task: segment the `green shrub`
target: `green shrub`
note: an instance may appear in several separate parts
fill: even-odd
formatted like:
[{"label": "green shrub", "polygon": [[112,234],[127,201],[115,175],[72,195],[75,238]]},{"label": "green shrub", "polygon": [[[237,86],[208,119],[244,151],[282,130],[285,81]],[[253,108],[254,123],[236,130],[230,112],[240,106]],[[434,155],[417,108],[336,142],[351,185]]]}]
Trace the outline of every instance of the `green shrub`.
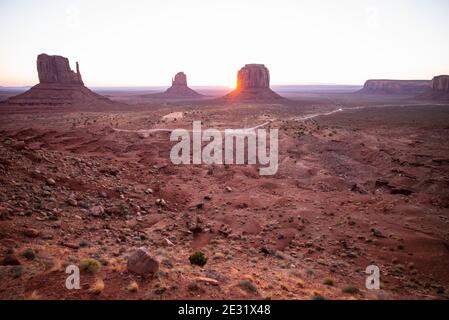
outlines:
[{"label": "green shrub", "polygon": [[80,270],[85,272],[94,273],[95,273],[101,269],[101,263],[98,261],[92,258],[88,258],[80,261]]},{"label": "green shrub", "polygon": [[190,255],[189,260],[192,265],[204,266],[207,262],[208,258],[203,252],[198,251]]},{"label": "green shrub", "polygon": [[27,248],[27,249],[23,251],[22,256],[28,260],[34,260],[35,258],[35,253],[31,248]]},{"label": "green shrub", "polygon": [[323,281],[324,286],[325,285],[332,286],[334,285],[334,280],[330,278],[325,278]]},{"label": "green shrub", "polygon": [[361,291],[359,289],[353,286],[349,286],[347,287],[342,290],[343,293],[353,294],[357,294]]}]

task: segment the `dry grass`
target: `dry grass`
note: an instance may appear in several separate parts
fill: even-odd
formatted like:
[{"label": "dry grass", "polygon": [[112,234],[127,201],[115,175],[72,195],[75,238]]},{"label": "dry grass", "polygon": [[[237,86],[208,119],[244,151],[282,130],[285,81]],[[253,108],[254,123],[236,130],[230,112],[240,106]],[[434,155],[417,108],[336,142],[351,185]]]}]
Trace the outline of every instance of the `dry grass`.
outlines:
[{"label": "dry grass", "polygon": [[105,287],[104,281],[101,279],[97,279],[93,286],[89,289],[89,292],[95,294],[101,294],[103,291]]},{"label": "dry grass", "polygon": [[37,290],[34,290],[27,299],[28,300],[40,300],[41,298],[42,297],[38,294]]},{"label": "dry grass", "polygon": [[127,270],[127,266],[125,262],[120,260],[112,259],[109,261],[109,265],[112,272],[120,272],[118,273],[124,272]]},{"label": "dry grass", "polygon": [[127,288],[126,289],[130,292],[137,292],[139,288],[139,286],[136,281],[131,281]]}]

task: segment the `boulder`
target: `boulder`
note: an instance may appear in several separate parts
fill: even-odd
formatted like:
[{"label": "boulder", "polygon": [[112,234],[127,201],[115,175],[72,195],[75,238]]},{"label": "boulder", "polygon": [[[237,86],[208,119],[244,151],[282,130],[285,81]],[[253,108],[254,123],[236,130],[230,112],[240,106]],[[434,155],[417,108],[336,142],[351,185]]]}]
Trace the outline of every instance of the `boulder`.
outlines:
[{"label": "boulder", "polygon": [[132,272],[145,277],[153,274],[157,272],[159,268],[159,262],[153,257],[142,247],[138,249],[129,256],[127,264],[128,270]]}]

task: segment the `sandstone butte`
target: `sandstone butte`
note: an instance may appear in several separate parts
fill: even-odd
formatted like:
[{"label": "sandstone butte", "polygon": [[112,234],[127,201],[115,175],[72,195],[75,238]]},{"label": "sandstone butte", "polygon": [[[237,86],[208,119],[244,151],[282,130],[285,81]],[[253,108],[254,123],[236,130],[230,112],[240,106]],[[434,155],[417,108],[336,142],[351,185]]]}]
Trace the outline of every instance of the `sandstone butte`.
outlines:
[{"label": "sandstone butte", "polygon": [[204,96],[194,90],[188,87],[187,82],[187,75],[183,72],[178,72],[172,80],[172,85],[164,92],[145,95],[145,97],[156,98],[178,99],[187,98],[200,98]]},{"label": "sandstone butte", "polygon": [[233,101],[258,101],[263,102],[280,100],[285,99],[270,89],[270,76],[268,68],[262,64],[247,64],[238,71],[236,89],[230,93],[223,97],[223,99]]},{"label": "sandstone butte", "polygon": [[61,56],[55,55],[40,54],[37,58],[37,68],[39,83],[23,93],[13,97],[9,98],[7,102],[11,104],[27,104],[31,105],[36,104],[56,105],[81,103],[104,102],[109,103],[113,101],[93,92],[84,85],[80,71],[78,62],[76,62],[76,72],[70,69],[69,59]]}]

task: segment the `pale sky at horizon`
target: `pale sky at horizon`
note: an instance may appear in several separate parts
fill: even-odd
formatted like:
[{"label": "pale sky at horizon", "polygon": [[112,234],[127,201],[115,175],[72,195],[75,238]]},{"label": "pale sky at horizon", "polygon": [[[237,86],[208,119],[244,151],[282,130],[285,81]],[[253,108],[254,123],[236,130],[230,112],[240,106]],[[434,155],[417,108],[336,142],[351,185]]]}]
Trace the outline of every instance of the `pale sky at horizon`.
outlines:
[{"label": "pale sky at horizon", "polygon": [[56,54],[69,58],[73,70],[78,60],[84,82],[89,86],[144,86],[169,85],[172,77],[178,71],[185,71],[190,85],[216,85],[231,86],[235,84],[237,71],[246,63],[263,63],[270,69],[271,84],[303,84],[314,83],[359,84],[370,78],[413,79],[430,79],[436,75],[449,73],[449,0],[324,0],[320,1],[306,0],[160,0],[134,1],[0,0],[0,86],[33,85],[37,83],[36,58],[39,53]]}]

